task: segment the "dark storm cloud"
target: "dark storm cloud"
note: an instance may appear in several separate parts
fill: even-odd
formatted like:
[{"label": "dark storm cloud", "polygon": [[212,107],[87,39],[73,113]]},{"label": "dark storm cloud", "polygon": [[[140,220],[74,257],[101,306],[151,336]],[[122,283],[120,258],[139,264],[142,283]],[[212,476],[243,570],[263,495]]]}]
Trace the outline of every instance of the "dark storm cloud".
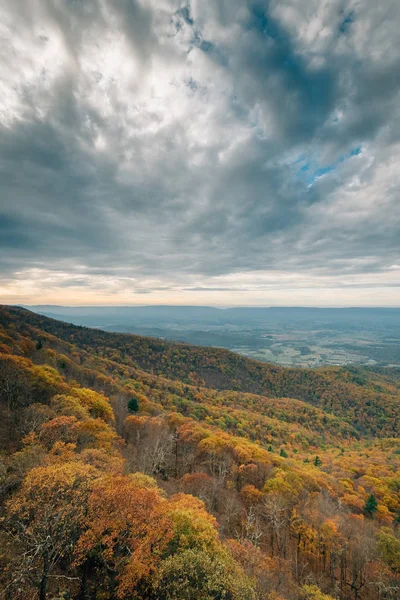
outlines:
[{"label": "dark storm cloud", "polygon": [[[158,278],[166,283],[192,276],[200,277],[199,283],[186,289],[212,289],[200,282],[202,276],[218,276],[250,271],[313,273],[317,277],[386,272],[399,261],[400,219],[399,215],[400,53],[399,35],[400,6],[393,1],[381,8],[374,2],[246,2],[235,0],[183,3],[175,1],[20,1],[0,4],[2,62],[0,110],[0,265],[4,277],[27,268],[58,269],[72,273],[84,267],[86,276]],[[71,280],[81,287],[85,280]]]}]

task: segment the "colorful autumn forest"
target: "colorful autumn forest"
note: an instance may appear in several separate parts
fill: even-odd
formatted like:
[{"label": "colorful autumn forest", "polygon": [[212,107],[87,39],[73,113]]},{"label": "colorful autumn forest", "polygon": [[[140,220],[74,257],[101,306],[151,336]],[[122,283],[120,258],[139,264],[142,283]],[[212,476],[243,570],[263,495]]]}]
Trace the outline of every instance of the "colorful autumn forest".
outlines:
[{"label": "colorful autumn forest", "polygon": [[0,598],[7,600],[131,600],[399,600],[400,590],[400,373],[393,369],[375,371],[365,368],[286,369],[253,361],[223,350],[170,343],[132,335],[114,334],[62,323],[19,308],[2,306],[0,312]]}]

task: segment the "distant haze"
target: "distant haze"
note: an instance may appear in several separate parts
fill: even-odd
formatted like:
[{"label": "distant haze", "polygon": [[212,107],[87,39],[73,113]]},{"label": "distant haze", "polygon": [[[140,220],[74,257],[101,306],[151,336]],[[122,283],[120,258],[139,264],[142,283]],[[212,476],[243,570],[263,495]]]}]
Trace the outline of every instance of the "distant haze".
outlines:
[{"label": "distant haze", "polygon": [[219,307],[195,305],[152,305],[130,306],[74,306],[52,305],[25,305],[24,307],[40,314],[49,314],[69,316],[80,315],[109,315],[125,317],[130,316],[136,316],[141,318],[153,316],[155,318],[172,316],[182,318],[188,317],[219,318],[244,315],[255,318],[270,316],[273,320],[278,315],[288,317],[292,316],[308,315],[314,318],[319,315],[323,318],[330,315],[336,315],[345,318],[367,318],[373,316],[378,316],[391,318],[400,315],[400,307],[312,307],[292,306],[284,307],[280,306],[260,307],[249,306],[227,307]]},{"label": "distant haze", "polygon": [[38,313],[64,321],[114,332],[131,333],[200,345],[222,347],[265,362],[272,362],[287,366],[356,365],[400,367],[400,308],[369,308],[261,307],[238,307],[223,309],[205,306],[75,307],[47,305],[29,307]]}]

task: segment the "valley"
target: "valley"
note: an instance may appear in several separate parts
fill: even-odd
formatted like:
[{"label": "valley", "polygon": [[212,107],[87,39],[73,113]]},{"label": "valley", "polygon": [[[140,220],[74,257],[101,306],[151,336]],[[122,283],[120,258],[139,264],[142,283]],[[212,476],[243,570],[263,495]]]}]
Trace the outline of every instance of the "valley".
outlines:
[{"label": "valley", "polygon": [[400,367],[400,309],[357,308],[345,309],[291,308],[245,308],[219,309],[208,307],[87,307],[35,306],[33,310],[42,314],[76,324],[122,333],[130,333],[205,346],[221,347],[267,363],[275,363],[283,366],[316,367],[327,365],[344,365],[387,366]]}]

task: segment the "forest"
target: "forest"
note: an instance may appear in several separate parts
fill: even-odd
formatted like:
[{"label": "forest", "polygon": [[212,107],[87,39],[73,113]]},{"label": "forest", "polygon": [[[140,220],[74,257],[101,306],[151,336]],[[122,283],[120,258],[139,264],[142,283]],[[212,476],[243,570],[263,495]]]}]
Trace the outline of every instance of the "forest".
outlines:
[{"label": "forest", "polygon": [[111,333],[68,324],[15,307],[0,306],[0,598],[15,600],[398,600],[400,594],[400,378],[397,369],[356,367],[288,368],[260,363],[225,350],[174,343],[127,334]]}]

